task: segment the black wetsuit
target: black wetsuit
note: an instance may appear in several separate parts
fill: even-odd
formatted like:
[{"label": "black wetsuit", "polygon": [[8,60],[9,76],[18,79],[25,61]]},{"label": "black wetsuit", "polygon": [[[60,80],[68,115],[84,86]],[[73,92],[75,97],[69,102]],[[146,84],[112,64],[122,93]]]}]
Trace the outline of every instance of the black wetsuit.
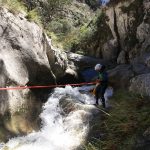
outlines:
[{"label": "black wetsuit", "polygon": [[98,104],[98,99],[101,98],[102,104],[105,109],[105,101],[104,94],[106,89],[108,85],[108,77],[107,72],[103,71],[101,71],[100,73],[99,71],[98,79],[100,80],[100,84],[96,87],[95,92],[96,92],[95,95],[96,100],[96,104]]}]

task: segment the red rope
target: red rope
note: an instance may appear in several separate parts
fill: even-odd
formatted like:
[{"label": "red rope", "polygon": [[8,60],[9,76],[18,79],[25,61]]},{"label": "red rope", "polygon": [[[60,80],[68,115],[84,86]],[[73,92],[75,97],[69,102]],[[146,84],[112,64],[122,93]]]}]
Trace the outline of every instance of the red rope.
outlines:
[{"label": "red rope", "polygon": [[25,86],[11,87],[1,87],[0,90],[15,90],[28,89],[32,89],[47,88],[53,88],[67,86],[67,85],[74,86],[88,85],[92,85],[97,83],[95,82],[86,82],[88,83],[84,82],[86,83],[73,84],[69,84],[59,85],[54,85],[40,86]]}]

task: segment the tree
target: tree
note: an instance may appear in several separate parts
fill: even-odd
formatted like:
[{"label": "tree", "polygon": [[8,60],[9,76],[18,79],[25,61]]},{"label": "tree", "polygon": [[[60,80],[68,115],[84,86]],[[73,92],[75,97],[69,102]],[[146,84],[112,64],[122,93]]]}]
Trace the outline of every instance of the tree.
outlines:
[{"label": "tree", "polygon": [[43,11],[42,9],[44,17],[46,20],[47,21],[51,21],[53,18],[59,16],[57,15],[61,15],[64,10],[64,6],[68,4],[69,4],[70,0],[48,0],[45,2],[43,2],[43,7],[42,5]]},{"label": "tree", "polygon": [[53,20],[53,18],[58,17],[60,14],[60,16],[64,13],[62,13],[64,10],[64,6],[65,6],[71,2],[71,0],[23,0],[23,2],[24,2],[28,9],[28,11],[32,11],[34,9],[38,10],[38,13],[39,11],[41,18],[42,16],[42,20],[44,24]]}]

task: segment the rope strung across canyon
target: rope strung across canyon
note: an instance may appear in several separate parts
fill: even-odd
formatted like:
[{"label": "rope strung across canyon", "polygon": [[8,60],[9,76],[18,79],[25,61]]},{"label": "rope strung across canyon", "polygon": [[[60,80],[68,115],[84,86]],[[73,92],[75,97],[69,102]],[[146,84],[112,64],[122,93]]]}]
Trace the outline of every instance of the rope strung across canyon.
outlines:
[{"label": "rope strung across canyon", "polygon": [[54,88],[58,87],[71,86],[77,86],[88,85],[92,85],[97,83],[95,82],[86,82],[82,83],[74,84],[70,84],[56,85],[58,84],[54,85],[48,85],[34,86],[24,86],[10,87],[1,87],[0,90],[15,90],[30,89],[38,89],[42,88],[40,89],[45,88]]},{"label": "rope strung across canyon", "polygon": [[[71,84],[57,85],[47,85],[41,86],[43,85],[39,86],[24,86],[10,87],[2,87],[1,86],[0,91],[7,90],[16,90],[31,89],[36,89],[51,88],[61,87],[70,86],[76,86],[89,85],[93,85],[97,83],[95,82],[83,82],[85,83]],[[112,116],[110,114],[99,108],[98,108],[100,111],[109,116]]]}]

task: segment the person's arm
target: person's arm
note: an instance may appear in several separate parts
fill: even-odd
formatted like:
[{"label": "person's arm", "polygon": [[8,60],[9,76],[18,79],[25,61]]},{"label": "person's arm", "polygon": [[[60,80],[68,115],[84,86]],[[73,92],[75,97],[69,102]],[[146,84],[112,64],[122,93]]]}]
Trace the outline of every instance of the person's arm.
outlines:
[{"label": "person's arm", "polygon": [[101,74],[99,72],[98,78],[96,80],[96,85],[99,85],[101,82],[102,81]]}]

